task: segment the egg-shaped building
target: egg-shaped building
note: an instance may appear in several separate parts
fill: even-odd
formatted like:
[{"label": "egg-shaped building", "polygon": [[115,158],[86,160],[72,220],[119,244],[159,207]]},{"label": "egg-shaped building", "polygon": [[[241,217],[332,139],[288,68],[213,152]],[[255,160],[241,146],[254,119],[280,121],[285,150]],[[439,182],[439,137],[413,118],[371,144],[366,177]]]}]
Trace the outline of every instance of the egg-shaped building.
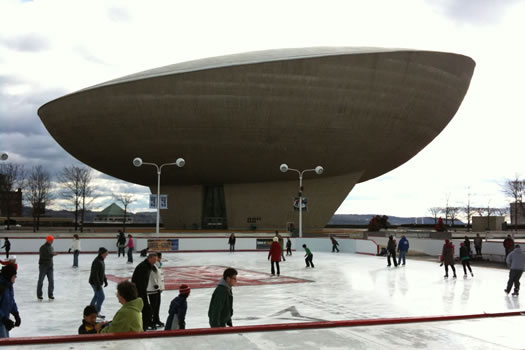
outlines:
[{"label": "egg-shaped building", "polygon": [[156,194],[157,178],[155,169],[147,166],[133,167],[132,160],[136,157],[158,164],[172,162],[182,156],[186,161],[185,168],[165,167],[162,172],[161,192],[169,195],[168,209],[160,212],[166,228],[217,228],[244,229],[248,228],[283,229],[291,224],[297,225],[297,214],[292,205],[298,190],[298,175],[292,172],[280,173],[279,164],[286,163],[297,170],[323,165],[325,174],[305,173],[304,194],[308,199],[308,210],[303,217],[304,230],[323,228],[355,184],[381,175],[408,161],[436,137],[456,113],[468,89],[475,65],[471,57],[450,53],[397,49],[320,47],[316,48],[270,50],[203,59],[154,69],[117,79],[64,96],[43,105],[38,113],[45,126],[58,143],[76,158],[95,169],[123,180],[148,186]]}]

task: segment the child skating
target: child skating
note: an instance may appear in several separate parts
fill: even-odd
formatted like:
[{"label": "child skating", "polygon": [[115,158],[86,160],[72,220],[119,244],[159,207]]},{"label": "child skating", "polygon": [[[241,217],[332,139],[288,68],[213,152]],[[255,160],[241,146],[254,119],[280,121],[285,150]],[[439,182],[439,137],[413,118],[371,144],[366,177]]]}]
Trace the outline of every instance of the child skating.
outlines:
[{"label": "child skating", "polygon": [[314,268],[313,259],[313,255],[310,250],[306,245],[307,244],[303,244],[302,246],[305,250],[306,254],[305,255],[305,261],[307,269],[311,265],[312,268]]}]

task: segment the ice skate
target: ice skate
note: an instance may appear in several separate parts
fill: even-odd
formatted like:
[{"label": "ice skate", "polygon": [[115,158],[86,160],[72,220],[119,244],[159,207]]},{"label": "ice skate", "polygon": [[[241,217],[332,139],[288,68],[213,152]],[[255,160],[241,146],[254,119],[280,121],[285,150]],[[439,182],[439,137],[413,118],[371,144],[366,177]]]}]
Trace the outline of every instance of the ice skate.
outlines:
[{"label": "ice skate", "polygon": [[509,290],[508,292],[505,288],[504,291],[507,296],[509,294]]},{"label": "ice skate", "polygon": [[453,279],[456,279],[458,277],[455,275],[454,274]]},{"label": "ice skate", "polygon": [[444,278],[447,279],[448,279],[448,275],[444,275]]},{"label": "ice skate", "polygon": [[464,274],[464,275],[465,280],[468,276],[467,274]]},{"label": "ice skate", "polygon": [[471,277],[474,277],[474,275],[471,271]]},{"label": "ice skate", "polygon": [[515,292],[513,293],[512,294],[513,297],[518,297],[519,295],[519,293]]}]

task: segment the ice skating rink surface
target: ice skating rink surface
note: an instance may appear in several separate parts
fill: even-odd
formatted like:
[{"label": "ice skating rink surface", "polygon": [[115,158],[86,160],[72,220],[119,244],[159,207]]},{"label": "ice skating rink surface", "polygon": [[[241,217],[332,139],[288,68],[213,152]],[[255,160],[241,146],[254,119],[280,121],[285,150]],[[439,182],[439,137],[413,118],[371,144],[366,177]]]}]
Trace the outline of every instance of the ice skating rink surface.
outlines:
[{"label": "ice skating rink surface", "polygon": [[[364,255],[336,253],[314,253],[315,269],[305,268],[303,251],[298,251],[281,264],[281,277],[271,277],[267,252],[207,253],[164,253],[166,284],[171,288],[176,288],[180,282],[188,283],[193,287],[188,301],[187,328],[208,328],[207,311],[213,287],[218,280],[215,276],[228,266],[239,269],[239,286],[234,287],[234,326],[295,323],[302,322],[494,313],[525,310],[524,296],[517,297],[506,296],[503,290],[507,282],[508,270],[473,266],[474,277],[464,278],[461,264],[456,265],[458,279],[443,279],[444,269],[436,262],[407,259],[407,266],[387,267],[386,258]],[[525,349],[525,318],[521,316],[388,325],[278,331],[109,341],[98,342],[8,346],[9,349],[94,349],[157,349],[161,348],[200,349],[381,349],[390,348],[413,349]],[[22,319],[22,327],[11,330],[11,337],[31,337],[76,334],[81,321],[83,308],[90,302],[93,293],[88,281],[93,255],[80,254],[80,268],[72,269],[72,255],[57,255],[54,262],[55,284],[55,301],[37,301],[36,286],[38,274],[38,255],[18,255],[19,272],[15,285],[15,295]],[[125,263],[127,259],[111,254],[106,258],[106,270],[109,280],[102,312],[109,321],[120,307],[115,294],[117,280],[131,276],[135,266],[144,259],[135,254],[133,265]],[[162,293],[161,319],[165,321],[171,299],[178,295],[178,290],[172,289]],[[47,280],[44,284],[44,296],[47,296]]]}]

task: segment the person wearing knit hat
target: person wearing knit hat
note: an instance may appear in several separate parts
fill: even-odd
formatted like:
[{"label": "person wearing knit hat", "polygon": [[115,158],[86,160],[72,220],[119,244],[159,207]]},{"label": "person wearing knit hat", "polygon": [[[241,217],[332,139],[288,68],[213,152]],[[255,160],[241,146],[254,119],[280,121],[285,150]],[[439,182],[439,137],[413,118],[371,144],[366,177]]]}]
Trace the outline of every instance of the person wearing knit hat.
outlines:
[{"label": "person wearing knit hat", "polygon": [[[14,292],[13,285],[15,282],[17,274],[17,268],[12,264],[7,264],[2,269],[0,273],[0,294],[2,302],[0,304],[0,338],[9,338],[9,331],[14,327],[19,327],[21,323],[20,317],[14,297]],[[10,318],[11,313],[15,318],[14,323]]]},{"label": "person wearing knit hat", "polygon": [[90,303],[96,307],[98,316],[100,318],[104,318],[106,317],[100,314],[101,308],[105,298],[105,295],[102,286],[107,287],[108,285],[107,279],[105,273],[105,265],[104,261],[108,254],[108,250],[104,247],[100,247],[97,255],[93,261],[91,267],[91,271],[89,279],[89,283],[94,291],[94,295]]},{"label": "person wearing knit hat", "polygon": [[37,286],[37,298],[42,301],[43,295],[42,289],[43,285],[44,277],[47,277],[48,281],[48,296],[51,300],[55,299],[53,295],[54,291],[53,261],[53,258],[56,254],[52,246],[54,239],[52,235],[46,236],[46,242],[40,247],[39,254],[39,276]]},{"label": "person wearing knit hat", "polygon": [[165,330],[170,330],[185,329],[185,318],[187,310],[187,299],[189,295],[191,290],[188,285],[182,284],[179,289],[179,295],[171,301],[169,310],[169,314],[167,320],[165,324]]}]

